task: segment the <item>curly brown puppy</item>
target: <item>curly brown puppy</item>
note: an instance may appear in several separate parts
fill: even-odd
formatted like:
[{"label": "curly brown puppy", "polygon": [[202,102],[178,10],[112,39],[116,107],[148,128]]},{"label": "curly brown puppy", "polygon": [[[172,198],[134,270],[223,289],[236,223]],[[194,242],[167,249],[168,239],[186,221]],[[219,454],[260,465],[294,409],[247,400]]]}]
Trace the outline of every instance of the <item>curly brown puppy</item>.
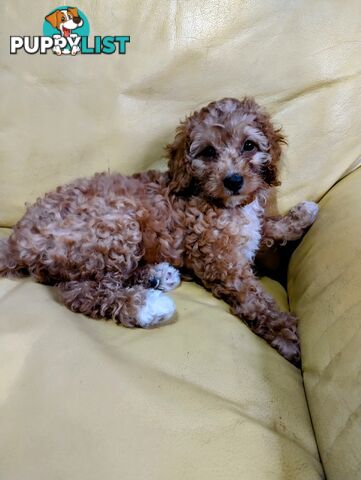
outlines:
[{"label": "curly brown puppy", "polygon": [[284,139],[281,133],[272,126],[269,115],[250,98],[239,100],[226,98],[212,103],[189,116],[177,129],[174,142],[168,146],[169,170],[164,173],[150,171],[126,177],[118,174],[99,174],[58,188],[37,201],[15,226],[10,237],[0,242],[0,276],[30,274],[39,282],[56,285],[63,302],[72,310],[97,318],[111,318],[122,325],[147,327],[169,320],[175,311],[173,301],[162,292],[177,287],[180,281],[178,269],[183,268],[199,279],[215,296],[226,300],[234,313],[244,320],[249,327],[294,364],[299,364],[300,356],[296,318],[288,313],[278,311],[274,300],[264,291],[253,272],[252,265],[263,236],[266,244],[299,238],[317,217],[317,206],[311,202],[303,202],[284,217],[265,217],[265,210],[269,190],[278,183],[278,164]]}]

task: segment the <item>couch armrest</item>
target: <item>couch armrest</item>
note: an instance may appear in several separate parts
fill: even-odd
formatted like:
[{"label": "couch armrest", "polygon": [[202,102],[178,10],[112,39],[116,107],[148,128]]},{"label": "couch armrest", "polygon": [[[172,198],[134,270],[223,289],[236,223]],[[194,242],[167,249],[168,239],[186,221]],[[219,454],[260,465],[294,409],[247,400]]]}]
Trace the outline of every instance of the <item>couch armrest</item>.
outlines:
[{"label": "couch armrest", "polygon": [[360,421],[361,407],[361,244],[361,169],[359,168],[332,188],[320,202],[320,216],[292,257],[289,270],[289,295],[291,308],[300,318],[300,330],[304,377],[307,397],[321,456],[328,479],[353,480],[361,476],[361,463],[360,459],[361,437]]}]

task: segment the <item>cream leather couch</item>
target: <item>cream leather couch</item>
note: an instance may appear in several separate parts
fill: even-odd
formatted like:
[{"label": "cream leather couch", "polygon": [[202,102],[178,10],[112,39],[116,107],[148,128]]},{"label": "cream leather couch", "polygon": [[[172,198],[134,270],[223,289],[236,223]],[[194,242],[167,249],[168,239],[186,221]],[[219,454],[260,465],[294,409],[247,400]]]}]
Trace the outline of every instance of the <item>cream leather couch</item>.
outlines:
[{"label": "cream leather couch", "polygon": [[0,279],[0,478],[4,480],[204,480],[312,480],[326,477],[331,480],[356,480],[361,478],[361,368],[360,287],[361,181],[360,156],[361,108],[360,104],[361,12],[359,0],[289,1],[143,0],[78,1],[75,6],[87,13],[92,35],[129,34],[132,38],[126,55],[59,57],[52,55],[8,55],[9,35],[41,35],[43,18],[55,5],[43,0],[32,2],[15,0],[2,3],[0,194],[0,222],[4,236],[24,211],[24,204],[57,185],[107,168],[128,173],[156,164],[160,166],[163,145],[171,139],[177,122],[193,109],[215,98],[251,94],[273,113],[276,123],[283,126],[289,141],[282,170],[283,183],[279,191],[278,209],[283,212],[302,199],[320,201],[320,216],[290,260],[288,294],[276,281],[262,280],[284,309],[290,307],[299,315],[303,355],[303,375],[229,313],[227,306],[193,283],[185,283],[173,293],[179,316],[174,324],[150,331],[131,330],[69,312],[58,303],[51,289],[27,279],[20,281]]}]

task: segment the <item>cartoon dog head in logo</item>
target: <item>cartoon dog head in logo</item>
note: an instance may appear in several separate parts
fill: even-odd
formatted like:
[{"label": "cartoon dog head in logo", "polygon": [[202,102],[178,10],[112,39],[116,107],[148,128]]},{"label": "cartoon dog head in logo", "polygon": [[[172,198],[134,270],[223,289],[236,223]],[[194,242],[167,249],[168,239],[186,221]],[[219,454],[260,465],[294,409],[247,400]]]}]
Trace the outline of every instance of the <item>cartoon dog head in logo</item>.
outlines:
[{"label": "cartoon dog head in logo", "polygon": [[74,7],[69,7],[66,9],[59,9],[48,15],[45,18],[52,26],[61,32],[62,36],[69,37],[73,30],[83,25],[83,21],[78,13],[78,9]]},{"label": "cartoon dog head in logo", "polygon": [[[67,54],[75,55],[80,51],[79,42],[79,36],[75,33],[73,31],[82,26],[84,22],[80,16],[76,7],[65,7],[64,8],[60,8],[54,11],[45,17],[45,20],[55,29],[59,31],[61,35],[58,34],[52,35],[54,40],[59,43],[54,45],[53,52],[58,55]],[[61,48],[59,39],[63,37],[64,40],[71,42],[70,49],[62,47]]]}]

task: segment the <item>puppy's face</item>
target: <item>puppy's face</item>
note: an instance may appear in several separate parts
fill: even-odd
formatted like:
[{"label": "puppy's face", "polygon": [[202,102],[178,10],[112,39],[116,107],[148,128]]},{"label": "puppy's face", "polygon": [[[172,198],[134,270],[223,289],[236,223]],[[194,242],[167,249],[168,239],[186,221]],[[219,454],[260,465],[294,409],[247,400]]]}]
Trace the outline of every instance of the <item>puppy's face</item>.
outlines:
[{"label": "puppy's face", "polygon": [[251,99],[246,98],[242,102],[235,99],[225,99],[210,104],[191,116],[179,127],[175,141],[168,149],[170,159],[169,166],[171,177],[171,188],[176,191],[202,195],[209,200],[226,207],[231,207],[248,203],[254,199],[256,194],[278,184],[277,177],[277,165],[281,152],[280,143],[284,141],[282,135],[274,129],[267,114]]}]

